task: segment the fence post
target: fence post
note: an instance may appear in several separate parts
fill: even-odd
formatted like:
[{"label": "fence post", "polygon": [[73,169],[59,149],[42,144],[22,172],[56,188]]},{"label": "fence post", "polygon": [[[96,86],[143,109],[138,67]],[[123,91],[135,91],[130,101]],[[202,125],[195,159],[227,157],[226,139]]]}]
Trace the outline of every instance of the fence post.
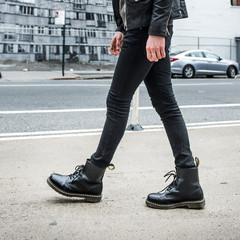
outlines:
[{"label": "fence post", "polygon": [[230,59],[232,59],[232,39],[230,37]]},{"label": "fence post", "polygon": [[139,123],[138,122],[138,116],[139,100],[139,87],[138,87],[133,97],[132,108],[132,118],[131,122],[132,122],[127,128],[127,130],[138,131],[142,131],[143,129]]},{"label": "fence post", "polygon": [[81,42],[80,41],[81,37],[81,33],[79,28],[79,54],[78,55],[79,59],[78,63],[79,61],[79,71],[80,69],[80,61],[81,47]]}]

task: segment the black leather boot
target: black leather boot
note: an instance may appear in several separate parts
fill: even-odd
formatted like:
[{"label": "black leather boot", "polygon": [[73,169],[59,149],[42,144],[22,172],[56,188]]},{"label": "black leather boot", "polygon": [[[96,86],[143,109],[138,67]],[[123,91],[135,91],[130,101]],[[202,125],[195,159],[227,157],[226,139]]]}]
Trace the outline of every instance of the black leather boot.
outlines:
[{"label": "black leather boot", "polygon": [[[85,165],[77,166],[75,172],[72,174],[68,175],[52,174],[47,180],[48,185],[54,190],[60,194],[69,197],[77,197],[85,199],[86,202],[100,202],[102,197],[102,190],[103,186],[102,181],[106,168],[100,168],[95,165],[88,159]],[[114,170],[114,165],[110,163],[109,168]]]},{"label": "black leather boot", "polygon": [[169,177],[174,176],[174,181],[159,193],[153,193],[149,194],[146,203],[148,207],[163,209],[170,209],[180,207],[184,207],[198,209],[204,208],[205,204],[205,200],[204,198],[202,189],[199,183],[198,171],[199,161],[196,157],[196,167],[188,168],[177,168],[176,166],[176,171],[171,171],[167,173],[164,177],[168,177],[166,181],[167,181]]}]

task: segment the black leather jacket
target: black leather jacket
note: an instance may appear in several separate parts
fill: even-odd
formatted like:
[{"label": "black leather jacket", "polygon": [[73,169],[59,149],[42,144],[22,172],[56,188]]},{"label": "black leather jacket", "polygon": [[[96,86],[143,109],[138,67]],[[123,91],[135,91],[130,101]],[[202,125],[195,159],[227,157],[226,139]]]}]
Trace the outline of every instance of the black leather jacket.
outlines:
[{"label": "black leather jacket", "polygon": [[115,20],[117,25],[117,31],[125,32],[126,27],[129,30],[145,27],[149,27],[149,32],[148,30],[149,35],[162,36],[167,36],[167,27],[170,19],[174,20],[188,17],[185,0],[126,0],[126,26],[124,26],[123,21],[120,14],[119,4],[119,0],[112,0],[113,7]]}]

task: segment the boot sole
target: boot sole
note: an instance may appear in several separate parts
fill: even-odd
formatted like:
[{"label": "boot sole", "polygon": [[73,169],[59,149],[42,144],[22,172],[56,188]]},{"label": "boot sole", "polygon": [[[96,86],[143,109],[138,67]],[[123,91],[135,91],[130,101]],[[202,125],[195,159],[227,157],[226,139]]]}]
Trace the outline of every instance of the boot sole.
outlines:
[{"label": "boot sole", "polygon": [[160,209],[170,209],[177,208],[186,207],[190,209],[203,209],[205,205],[205,199],[201,199],[203,200],[195,201],[188,201],[182,202],[171,204],[159,204],[152,202],[148,200],[146,200],[146,204],[148,207]]},{"label": "boot sole", "polygon": [[66,192],[60,189],[51,182],[50,178],[48,178],[47,181],[48,185],[54,190],[58,193],[65,196],[69,197],[73,197],[82,198],[86,201],[84,202],[96,203],[101,201],[102,195],[92,195],[86,194],[70,193]]}]

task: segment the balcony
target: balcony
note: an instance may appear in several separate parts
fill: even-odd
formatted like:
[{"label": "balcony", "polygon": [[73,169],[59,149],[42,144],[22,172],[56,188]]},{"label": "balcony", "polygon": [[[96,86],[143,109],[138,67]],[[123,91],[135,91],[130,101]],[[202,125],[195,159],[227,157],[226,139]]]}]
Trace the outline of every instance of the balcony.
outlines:
[{"label": "balcony", "polygon": [[97,27],[106,28],[106,22],[101,20],[98,20],[97,23]]},{"label": "balcony", "polygon": [[84,4],[73,4],[74,11],[75,10],[86,10],[86,5]]},{"label": "balcony", "polygon": [[19,34],[19,41],[28,42],[32,42],[33,40],[33,35],[31,34]]},{"label": "balcony", "polygon": [[95,21],[93,20],[86,20],[86,25],[89,26],[95,26]]},{"label": "balcony", "polygon": [[75,42],[78,43],[82,43],[86,44],[87,42],[87,38],[85,37],[75,37]]}]

